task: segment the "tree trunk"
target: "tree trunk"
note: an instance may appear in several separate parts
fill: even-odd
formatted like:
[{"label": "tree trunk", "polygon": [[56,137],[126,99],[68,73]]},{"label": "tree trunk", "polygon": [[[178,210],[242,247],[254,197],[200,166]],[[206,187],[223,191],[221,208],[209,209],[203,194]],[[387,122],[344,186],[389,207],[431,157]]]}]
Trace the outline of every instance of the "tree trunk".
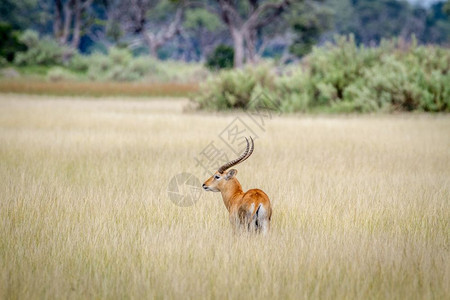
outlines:
[{"label": "tree trunk", "polygon": [[[243,66],[245,57],[245,50],[247,50],[248,60],[252,62],[256,60],[256,34],[258,29],[260,29],[269,24],[284,11],[290,4],[292,0],[283,0],[279,2],[274,2],[270,1],[266,2],[261,5],[258,0],[248,0],[250,7],[250,12],[244,20],[239,11],[239,1],[225,0],[216,0],[219,3],[220,11],[216,13],[229,28],[233,40],[234,48],[234,68],[240,68]],[[246,43],[243,42],[245,38]]]},{"label": "tree trunk", "polygon": [[257,33],[255,29],[249,29],[245,31],[245,40],[246,48],[248,52],[248,55],[247,59],[249,62],[253,64],[257,62],[256,42],[257,38]]},{"label": "tree trunk", "polygon": [[74,20],[74,24],[72,38],[71,44],[72,48],[77,49],[79,45],[80,41],[81,20],[82,7],[81,6],[80,0],[75,0],[75,5],[74,10],[75,8]]},{"label": "tree trunk", "polygon": [[157,52],[160,46],[158,44],[156,40],[156,36],[150,32],[145,32],[144,30],[143,34],[144,40],[149,50],[149,55],[155,58],[158,58],[158,56]]},{"label": "tree trunk", "polygon": [[149,45],[149,52],[152,57],[157,58],[158,58],[158,52],[159,46],[155,45],[157,44],[151,44],[153,45]]},{"label": "tree trunk", "polygon": [[59,39],[61,35],[62,31],[62,22],[63,10],[63,6],[61,0],[55,0],[55,7],[53,25],[53,32],[55,39]]},{"label": "tree trunk", "polygon": [[68,41],[70,33],[70,28],[72,21],[72,12],[71,5],[72,7],[74,1],[70,0],[64,4],[64,24],[62,34],[60,35],[59,42],[62,45],[66,45]]},{"label": "tree trunk", "polygon": [[236,29],[232,29],[231,31],[232,35],[234,51],[234,67],[237,68],[242,68],[244,64],[244,35],[242,31]]}]

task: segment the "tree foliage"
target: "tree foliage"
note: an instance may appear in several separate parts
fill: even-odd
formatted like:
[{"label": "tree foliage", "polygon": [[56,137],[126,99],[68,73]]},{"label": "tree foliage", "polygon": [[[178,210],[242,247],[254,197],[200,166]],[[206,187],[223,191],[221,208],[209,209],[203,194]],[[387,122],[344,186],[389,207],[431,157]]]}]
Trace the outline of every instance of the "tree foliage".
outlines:
[{"label": "tree foliage", "polygon": [[[40,25],[47,20],[48,16],[46,10],[39,9],[40,1],[38,0],[2,0],[0,3],[0,21],[3,23],[8,24],[15,30],[24,30],[34,26]],[[47,6],[42,4],[41,8],[45,8]]]},{"label": "tree foliage", "polygon": [[316,45],[321,35],[330,28],[330,20],[332,17],[332,13],[330,9],[324,6],[314,3],[313,6],[310,2],[302,3],[298,3],[291,8],[287,19],[295,34],[295,36],[290,47],[290,51],[295,55],[300,57],[309,53],[314,45]]},{"label": "tree foliage", "polygon": [[12,62],[17,52],[25,50],[25,45],[19,41],[19,35],[17,31],[14,31],[11,25],[4,23],[0,23],[0,57],[4,58],[7,61]]},{"label": "tree foliage", "polygon": [[206,64],[208,68],[215,70],[222,69],[228,69],[233,67],[234,55],[234,49],[226,45],[219,45],[210,56],[208,59]]},{"label": "tree foliage", "polygon": [[217,15],[210,12],[204,8],[193,8],[186,11],[185,18],[183,25],[184,31],[192,42],[192,47],[198,60],[204,60],[206,56],[210,56],[211,52],[215,49],[217,43],[221,41],[221,37],[220,33],[223,33],[225,28],[220,19]]},{"label": "tree foliage", "polygon": [[433,4],[429,9],[419,6],[414,6],[405,1],[393,0],[381,0],[377,1],[369,0],[327,0],[326,3],[332,10],[334,15],[331,33],[336,34],[353,34],[357,42],[367,44],[378,44],[382,39],[396,37],[400,37],[404,39],[409,39],[414,35],[420,42],[444,44],[450,42],[450,21],[448,17],[445,13],[445,4],[441,2]]},{"label": "tree foliage", "polygon": [[[205,61],[217,46],[222,44],[232,46],[234,50],[234,65],[240,67],[245,63],[257,63],[263,56],[280,57],[282,62],[292,60],[291,54],[301,57],[309,53],[314,45],[330,41],[334,34],[354,34],[357,43],[376,46],[382,39],[397,37],[410,41],[414,35],[419,43],[450,44],[450,2],[437,2],[429,7],[415,6],[404,0],[248,0],[244,1],[226,0],[207,0],[201,1],[179,0],[28,0],[19,1],[5,0],[0,2],[0,20],[16,30],[37,30],[41,36],[52,36],[61,46],[87,53],[100,49],[105,53],[109,47],[127,47],[134,53],[148,53],[157,58],[166,59]],[[9,47],[8,43],[4,42],[1,47]],[[66,62],[70,57],[64,56]]]}]

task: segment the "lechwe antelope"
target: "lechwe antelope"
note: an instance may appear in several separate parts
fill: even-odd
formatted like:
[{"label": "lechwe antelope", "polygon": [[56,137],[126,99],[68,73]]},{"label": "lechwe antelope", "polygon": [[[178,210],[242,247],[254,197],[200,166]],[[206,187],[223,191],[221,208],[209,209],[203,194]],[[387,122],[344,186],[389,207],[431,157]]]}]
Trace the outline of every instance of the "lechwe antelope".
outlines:
[{"label": "lechwe antelope", "polygon": [[224,203],[229,213],[229,218],[235,232],[242,230],[261,232],[265,234],[269,231],[272,210],[269,198],[261,189],[251,189],[244,193],[241,186],[236,177],[237,169],[231,169],[226,172],[226,170],[246,160],[253,153],[254,147],[253,139],[250,137],[252,147],[246,137],[247,145],[246,150],[238,158],[227,163],[220,167],[217,172],[202,185],[203,189],[207,191],[217,192],[221,192]]}]

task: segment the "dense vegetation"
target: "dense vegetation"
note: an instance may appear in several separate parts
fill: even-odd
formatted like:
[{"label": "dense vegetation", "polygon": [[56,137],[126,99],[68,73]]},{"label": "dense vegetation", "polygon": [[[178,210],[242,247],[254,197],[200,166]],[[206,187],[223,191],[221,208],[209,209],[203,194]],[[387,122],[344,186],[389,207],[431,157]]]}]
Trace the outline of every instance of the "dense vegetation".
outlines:
[{"label": "dense vegetation", "polygon": [[[206,1],[200,7],[189,2],[163,0],[121,1],[55,0],[48,3],[42,0],[30,0],[20,4],[8,0],[0,5],[0,78],[24,77],[22,81],[33,79],[36,86],[26,88],[15,80],[3,80],[0,91],[36,91],[60,94],[59,89],[75,94],[93,91],[90,95],[105,95],[104,91],[88,88],[78,92],[77,87],[100,82],[106,87],[111,82],[121,82],[131,94],[150,95],[164,93],[185,96],[197,90],[197,83],[208,80],[193,98],[201,108],[218,110],[251,108],[250,101],[263,92],[269,99],[276,99],[280,109],[286,112],[307,112],[322,111],[341,112],[412,111],[416,110],[433,112],[450,111],[449,77],[450,1],[430,2],[429,7],[413,5],[408,1],[388,0],[375,1],[365,0],[267,1]],[[126,82],[153,83],[152,89],[136,88]],[[52,88],[42,81],[61,82]],[[333,40],[339,33],[352,37]],[[24,11],[29,11],[29,18],[25,19],[20,15]],[[69,87],[65,86],[70,81],[76,82]],[[175,92],[170,92],[171,82]]]},{"label": "dense vegetation", "polygon": [[3,60],[3,65],[12,66],[26,73],[37,73],[44,76],[51,81],[73,80],[80,81],[90,80],[99,81],[132,81],[155,82],[189,82],[201,80],[209,73],[200,64],[169,61],[162,61],[149,56],[134,56],[130,50],[126,48],[111,47],[106,53],[96,52],[90,55],[83,55],[67,47],[61,46],[49,36],[41,36],[35,31],[27,30],[17,37],[17,47],[21,47],[21,51],[16,51],[10,64]]},{"label": "dense vegetation", "polygon": [[233,67],[234,53],[233,48],[230,47],[225,45],[219,45],[210,56],[207,61],[206,64],[207,67],[214,70],[223,69],[228,69]]},{"label": "dense vegetation", "polygon": [[[450,1],[380,0],[250,0],[243,1],[227,0],[222,1],[150,0],[131,1],[119,0],[28,0],[24,1],[2,0],[0,4],[0,21],[14,30],[34,29],[42,36],[50,36],[62,47],[67,47],[85,54],[106,50],[113,46],[129,47],[135,54],[145,54],[161,59],[173,59],[187,61],[206,61],[219,45],[228,45],[241,52],[233,58],[241,63],[256,61],[263,57],[291,59],[305,55],[319,42],[332,39],[334,34],[345,35],[353,33],[357,42],[367,45],[377,44],[384,38],[399,37],[408,40],[414,34],[419,42],[446,45],[450,44]],[[0,56],[3,45],[0,39]]]},{"label": "dense vegetation", "polygon": [[420,46],[415,43],[408,44],[400,40],[394,41],[383,41],[379,47],[370,47],[358,46],[352,37],[348,38],[341,37],[323,47],[314,48],[311,54],[304,59],[301,65],[293,66],[282,71],[282,75],[278,76],[270,66],[248,67],[241,70],[224,71],[216,77],[211,77],[201,88],[199,93],[194,99],[202,109],[224,110],[234,108],[249,109],[249,102],[262,93],[269,98],[277,101],[281,110],[288,112],[303,112],[320,111],[343,112],[411,111],[415,110],[433,112],[450,111],[450,49],[433,46]]}]

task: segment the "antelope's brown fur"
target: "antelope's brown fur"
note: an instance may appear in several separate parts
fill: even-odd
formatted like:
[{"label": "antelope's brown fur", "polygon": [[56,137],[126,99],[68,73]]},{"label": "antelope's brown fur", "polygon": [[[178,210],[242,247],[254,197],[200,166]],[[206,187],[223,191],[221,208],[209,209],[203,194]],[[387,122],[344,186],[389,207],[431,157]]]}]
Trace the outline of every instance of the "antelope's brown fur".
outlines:
[{"label": "antelope's brown fur", "polygon": [[[245,193],[236,177],[237,170],[233,169],[226,172],[221,168],[203,184],[203,188],[208,191],[221,192],[224,203],[229,213],[230,221],[235,232],[239,229],[261,231],[264,233],[268,231],[270,227],[270,223],[272,212],[271,204],[268,196],[261,189],[250,189]],[[229,167],[237,164],[248,158],[251,154],[253,150],[253,144],[251,151],[247,139],[247,150],[232,164],[228,163],[224,165]]]}]

